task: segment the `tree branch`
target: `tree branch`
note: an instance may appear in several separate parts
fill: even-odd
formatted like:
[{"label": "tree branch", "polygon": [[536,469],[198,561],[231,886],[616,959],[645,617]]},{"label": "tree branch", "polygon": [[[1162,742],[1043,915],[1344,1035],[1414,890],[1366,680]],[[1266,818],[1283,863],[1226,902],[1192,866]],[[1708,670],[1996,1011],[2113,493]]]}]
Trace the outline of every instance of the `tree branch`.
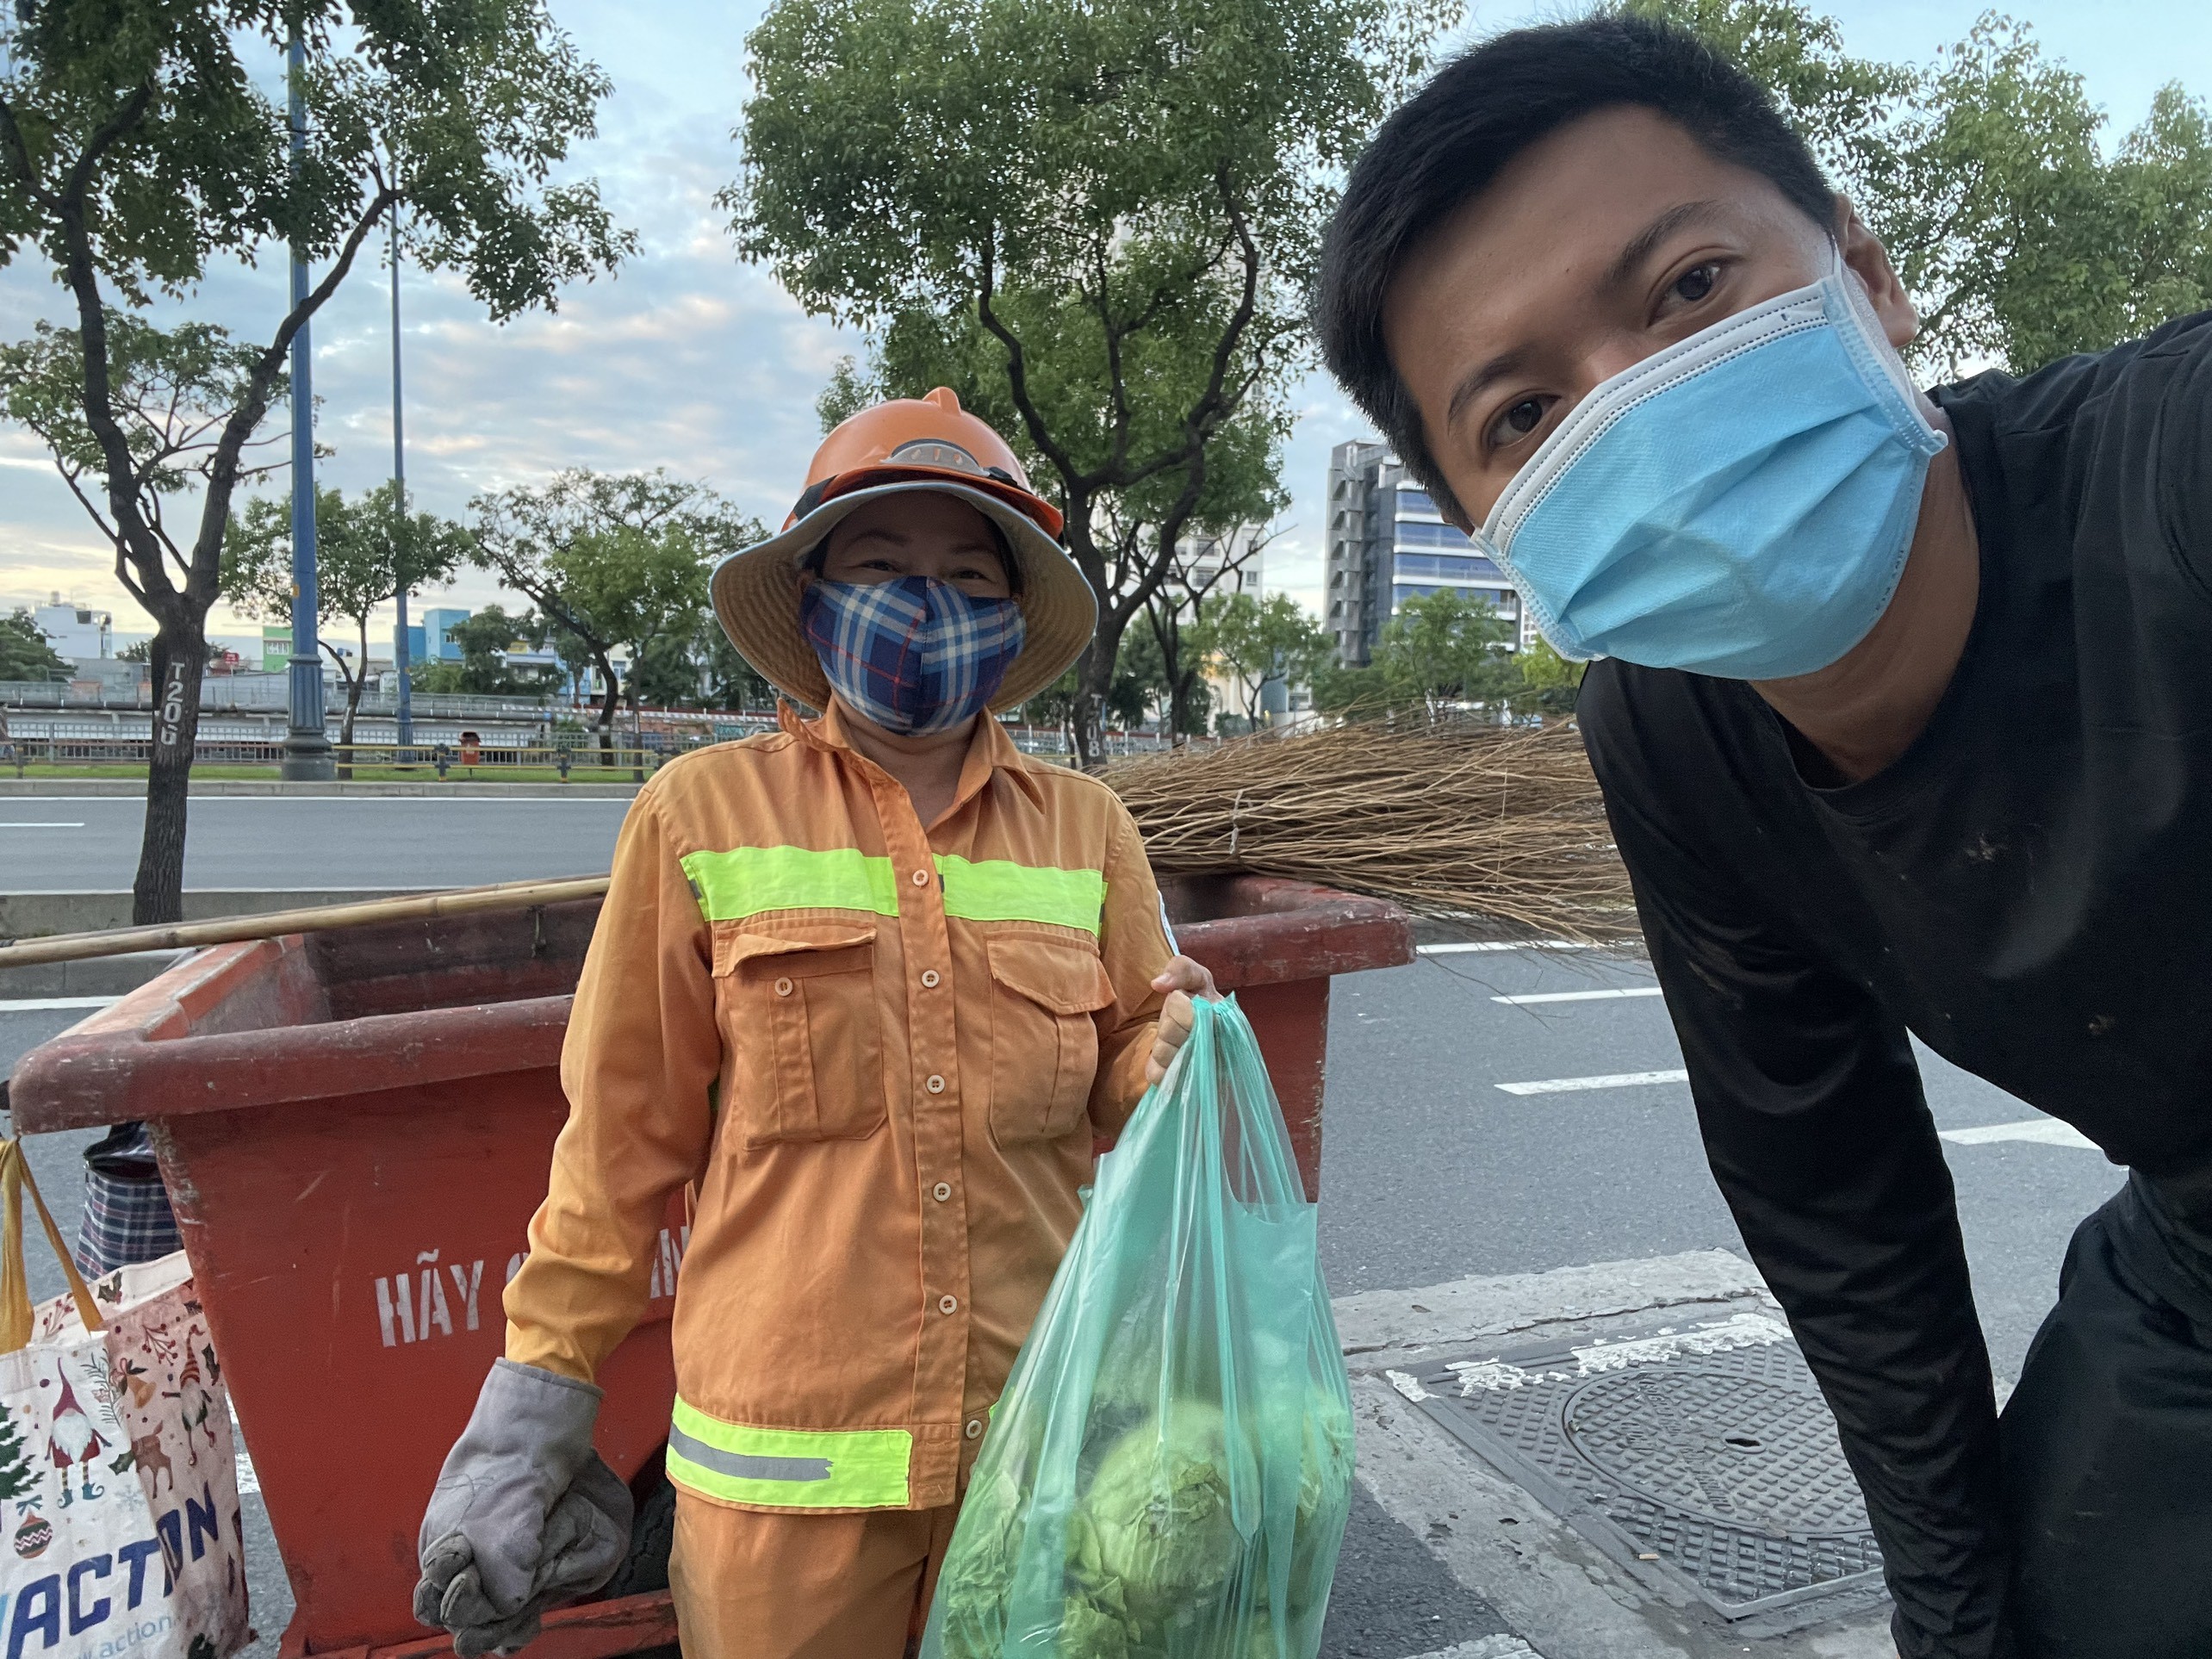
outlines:
[{"label": "tree branch", "polygon": [[34,202],[50,213],[55,211],[56,196],[40,183],[34,165],[22,133],[12,106],[3,98],[0,98],[0,135],[20,177],[26,192]]},{"label": "tree branch", "polygon": [[983,250],[978,308],[979,320],[1001,344],[1006,354],[1006,370],[1011,395],[1031,441],[1060,475],[1070,497],[1069,524],[1075,523],[1072,510],[1075,489],[1082,475],[1072,456],[1056,441],[1035,405],[1028,383],[1026,351],[1022,342],[998,317],[992,303],[995,292],[995,245],[987,240]]},{"label": "tree branch", "polygon": [[[326,276],[285,316],[270,344],[249,370],[246,395],[227,419],[206,471],[207,487],[200,530],[194,546],[186,591],[188,597],[212,602],[219,575],[221,535],[238,477],[239,454],[266,413],[270,394],[296,333],[325,303],[347,276],[363,241],[398,197],[388,187],[378,191],[346,237]],[[295,409],[293,418],[312,419],[312,410]]]}]

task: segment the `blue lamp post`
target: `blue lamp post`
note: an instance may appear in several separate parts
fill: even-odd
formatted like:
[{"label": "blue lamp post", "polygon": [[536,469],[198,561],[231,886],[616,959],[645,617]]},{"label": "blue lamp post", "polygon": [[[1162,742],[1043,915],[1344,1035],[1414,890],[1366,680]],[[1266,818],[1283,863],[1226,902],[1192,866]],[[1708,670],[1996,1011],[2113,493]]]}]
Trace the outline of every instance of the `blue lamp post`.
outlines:
[{"label": "blue lamp post", "polygon": [[[289,695],[290,722],[280,773],[287,780],[326,780],[335,774],[326,729],[322,673],[319,646],[310,329],[304,320],[292,340],[290,378],[293,587]],[[295,30],[287,47],[291,165],[295,177],[304,163],[306,135],[304,41]],[[309,292],[308,269],[295,243],[290,264],[290,299],[295,311]]]},{"label": "blue lamp post", "polygon": [[[403,525],[407,520],[404,459],[401,357],[399,214],[395,207],[391,229],[392,390],[394,509]],[[403,580],[397,590],[395,649],[397,743],[404,749],[413,744],[411,693],[411,654],[408,631],[409,593]]]}]

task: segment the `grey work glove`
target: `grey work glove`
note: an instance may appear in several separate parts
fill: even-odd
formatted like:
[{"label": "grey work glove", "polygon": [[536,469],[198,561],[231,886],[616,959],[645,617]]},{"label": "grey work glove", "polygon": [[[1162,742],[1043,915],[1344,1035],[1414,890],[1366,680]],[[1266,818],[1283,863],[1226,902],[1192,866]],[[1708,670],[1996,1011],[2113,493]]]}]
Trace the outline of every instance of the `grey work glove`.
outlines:
[{"label": "grey work glove", "polygon": [[448,1629],[463,1659],[494,1650],[511,1654],[535,1637],[547,1606],[596,1590],[613,1576],[627,1551],[634,1511],[631,1493],[592,1448],[592,1435],[602,1391],[591,1384],[500,1358],[484,1382],[469,1423],[445,1460],[419,1535],[421,1577],[414,1594],[414,1613],[421,1624]]}]

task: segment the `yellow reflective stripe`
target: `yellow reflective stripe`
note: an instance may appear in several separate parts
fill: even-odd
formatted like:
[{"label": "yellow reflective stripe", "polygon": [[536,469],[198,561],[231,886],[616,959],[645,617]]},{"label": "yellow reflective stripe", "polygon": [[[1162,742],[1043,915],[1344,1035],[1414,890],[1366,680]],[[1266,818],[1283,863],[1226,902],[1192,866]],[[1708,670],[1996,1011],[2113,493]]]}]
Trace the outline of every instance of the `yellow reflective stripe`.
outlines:
[{"label": "yellow reflective stripe", "polygon": [[679,1397],[674,1403],[665,1466],[669,1479],[701,1494],[726,1501],[791,1508],[904,1507],[909,1501],[909,1472],[913,1436],[906,1430],[802,1431],[766,1428],[727,1423],[698,1410]]},{"label": "yellow reflective stripe", "polygon": [[1025,866],[1005,861],[970,861],[955,855],[938,854],[935,861],[941,878],[946,915],[978,922],[1027,921],[1075,928],[1097,935],[1100,930],[1106,884],[1102,871]]},{"label": "yellow reflective stripe", "polygon": [[855,848],[818,850],[778,845],[691,853],[680,861],[708,921],[736,920],[769,910],[805,908],[844,909],[897,916],[897,885],[890,858],[866,856]]}]

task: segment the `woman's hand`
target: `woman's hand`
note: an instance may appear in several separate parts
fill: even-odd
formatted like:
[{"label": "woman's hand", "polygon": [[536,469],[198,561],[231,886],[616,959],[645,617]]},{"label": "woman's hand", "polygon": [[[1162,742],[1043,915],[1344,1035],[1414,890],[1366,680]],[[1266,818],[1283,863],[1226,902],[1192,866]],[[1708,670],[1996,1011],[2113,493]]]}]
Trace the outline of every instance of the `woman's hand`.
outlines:
[{"label": "woman's hand", "polygon": [[1220,996],[1209,970],[1190,957],[1178,954],[1171,958],[1165,968],[1152,983],[1154,989],[1168,992],[1159,1016],[1155,1044],[1146,1068],[1146,1084],[1157,1084],[1165,1075],[1175,1057],[1188,1039],[1194,1022],[1192,999],[1195,995],[1218,1001]]}]

